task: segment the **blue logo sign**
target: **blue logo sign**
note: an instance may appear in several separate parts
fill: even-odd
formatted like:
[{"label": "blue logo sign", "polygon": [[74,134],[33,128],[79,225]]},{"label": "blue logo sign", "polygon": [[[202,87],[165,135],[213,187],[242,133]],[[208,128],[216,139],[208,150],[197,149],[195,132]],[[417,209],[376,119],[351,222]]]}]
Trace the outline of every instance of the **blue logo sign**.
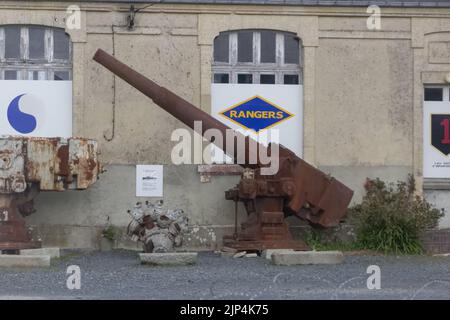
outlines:
[{"label": "blue logo sign", "polygon": [[19,108],[19,100],[26,94],[21,94],[13,99],[9,105],[7,111],[7,117],[10,124],[16,131],[22,134],[27,134],[32,132],[36,129],[37,123],[36,118],[29,114],[22,112]]},{"label": "blue logo sign", "polygon": [[257,95],[256,95],[225,110],[220,113],[224,117],[247,129],[250,129],[258,133],[261,130],[270,128],[294,116],[294,115],[285,110],[273,103]]}]

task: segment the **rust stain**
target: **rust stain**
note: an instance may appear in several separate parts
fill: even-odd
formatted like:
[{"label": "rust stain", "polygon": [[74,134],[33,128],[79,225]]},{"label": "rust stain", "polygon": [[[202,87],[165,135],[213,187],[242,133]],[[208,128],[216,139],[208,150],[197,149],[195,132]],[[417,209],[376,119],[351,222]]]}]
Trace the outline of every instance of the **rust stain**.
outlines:
[{"label": "rust stain", "polygon": [[69,156],[69,147],[68,145],[64,145],[59,147],[57,153],[57,157],[59,165],[59,175],[63,176],[68,177],[70,173]]}]

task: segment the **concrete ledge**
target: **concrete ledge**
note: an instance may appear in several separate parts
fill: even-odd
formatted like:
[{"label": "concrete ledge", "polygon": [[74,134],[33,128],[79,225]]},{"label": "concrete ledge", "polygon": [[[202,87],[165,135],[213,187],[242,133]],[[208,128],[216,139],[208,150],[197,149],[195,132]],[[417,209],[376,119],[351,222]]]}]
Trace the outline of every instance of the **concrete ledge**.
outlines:
[{"label": "concrete ledge", "polygon": [[59,258],[60,256],[60,248],[54,247],[52,248],[46,248],[30,249],[26,249],[20,250],[20,255],[37,256],[47,255],[51,258]]},{"label": "concrete ledge", "polygon": [[272,260],[273,264],[278,265],[287,265],[285,266],[294,265],[322,264],[339,264],[343,262],[344,256],[341,251],[294,251],[290,252],[278,252],[272,254]]},{"label": "concrete ledge", "polygon": [[0,267],[50,267],[50,261],[51,260],[49,255],[0,255]]},{"label": "concrete ledge", "polygon": [[233,258],[233,257],[235,254],[236,253],[228,252],[221,252],[219,253],[222,258]]},{"label": "concrete ledge", "polygon": [[442,254],[433,254],[433,257],[450,257],[450,253],[444,253]]},{"label": "concrete ledge", "polygon": [[290,253],[295,251],[292,249],[267,249],[262,251],[262,257],[267,258],[265,259],[271,260],[272,256],[272,254],[277,253]]},{"label": "concrete ledge", "polygon": [[143,264],[157,266],[159,265],[162,266],[177,265],[175,266],[184,265],[192,265],[197,263],[197,252],[173,252],[171,253],[140,253],[139,256],[142,265]]}]

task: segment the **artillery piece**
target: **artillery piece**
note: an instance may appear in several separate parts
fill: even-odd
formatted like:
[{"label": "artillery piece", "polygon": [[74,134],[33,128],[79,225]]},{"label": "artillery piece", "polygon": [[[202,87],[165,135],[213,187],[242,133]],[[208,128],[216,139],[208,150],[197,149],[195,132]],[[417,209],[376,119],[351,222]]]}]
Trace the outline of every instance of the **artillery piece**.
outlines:
[{"label": "artillery piece", "polygon": [[[240,250],[253,250],[258,251],[266,249],[285,248],[291,248],[297,250],[308,250],[307,245],[301,241],[295,241],[284,218],[293,215],[307,221],[314,227],[329,227],[336,226],[344,216],[353,195],[353,191],[337,180],[308,164],[288,149],[279,145],[279,171],[272,175],[263,175],[260,170],[266,166],[259,156],[269,149],[248,137],[236,132],[232,139],[244,139],[245,155],[245,163],[238,163],[245,168],[241,179],[237,186],[225,192],[226,199],[243,202],[248,214],[247,221],[241,224],[241,230],[223,238],[224,245]],[[137,72],[104,51],[100,49],[95,53],[93,59],[153,100],[153,102],[168,112],[193,130],[197,129],[202,138],[208,129],[216,129],[220,131],[225,140],[222,144],[215,144],[220,148],[228,144],[226,131],[231,129],[227,126],[185,100]],[[223,150],[237,163],[238,147],[235,142],[233,150]],[[202,126],[198,129],[194,125],[194,121],[202,121]],[[249,159],[257,159],[253,164]],[[256,144],[257,148],[250,148]]]},{"label": "artillery piece", "polygon": [[34,198],[42,191],[84,190],[96,182],[101,169],[98,157],[98,146],[95,140],[79,138],[44,138],[17,136],[1,136],[0,141],[0,251],[16,251],[22,249],[37,248],[41,246],[41,240],[34,239],[23,218],[34,212]]}]

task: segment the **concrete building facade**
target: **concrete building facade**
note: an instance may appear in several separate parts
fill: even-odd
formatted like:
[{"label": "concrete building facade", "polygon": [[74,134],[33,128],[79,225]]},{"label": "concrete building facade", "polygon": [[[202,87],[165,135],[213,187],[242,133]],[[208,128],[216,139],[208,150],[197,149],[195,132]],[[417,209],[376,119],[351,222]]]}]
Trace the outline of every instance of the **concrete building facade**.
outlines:
[{"label": "concrete building facade", "polygon": [[[72,48],[73,110],[73,135],[99,140],[102,161],[107,170],[93,187],[83,192],[41,193],[36,202],[37,212],[26,219],[28,223],[36,226],[46,245],[56,245],[64,247],[98,247],[102,230],[107,224],[125,228],[129,220],[126,211],[137,201],[144,200],[135,196],[135,164],[164,164],[164,199],[168,207],[182,207],[190,215],[191,231],[187,238],[187,246],[214,248],[219,245],[222,235],[233,230],[233,203],[224,199],[224,192],[240,179],[235,173],[206,177],[204,171],[218,170],[216,166],[172,165],[170,155],[175,142],[170,139],[173,130],[182,127],[181,123],[155,105],[146,97],[92,60],[95,50],[101,48],[150,78],[181,96],[206,112],[211,112],[211,92],[214,40],[221,32],[237,30],[272,30],[295,34],[300,40],[301,82],[303,86],[303,159],[324,171],[331,174],[355,190],[354,203],[361,201],[365,177],[378,177],[387,181],[405,180],[409,174],[414,174],[418,190],[439,207],[450,209],[450,179],[423,179],[423,136],[424,88],[430,86],[447,88],[446,78],[450,71],[450,2],[431,2],[427,5],[400,1],[376,1],[381,7],[381,28],[375,31],[368,28],[368,7],[373,1],[309,1],[273,1],[263,3],[248,1],[145,1],[134,3],[134,27],[129,29],[130,1],[77,2],[55,1],[1,1],[0,6],[0,27],[8,25],[35,25],[63,29],[70,37]],[[76,4],[80,9],[80,28],[67,28],[67,7]],[[450,213],[441,222],[441,228],[450,227]],[[124,239],[119,239],[117,246],[130,246]]]}]

